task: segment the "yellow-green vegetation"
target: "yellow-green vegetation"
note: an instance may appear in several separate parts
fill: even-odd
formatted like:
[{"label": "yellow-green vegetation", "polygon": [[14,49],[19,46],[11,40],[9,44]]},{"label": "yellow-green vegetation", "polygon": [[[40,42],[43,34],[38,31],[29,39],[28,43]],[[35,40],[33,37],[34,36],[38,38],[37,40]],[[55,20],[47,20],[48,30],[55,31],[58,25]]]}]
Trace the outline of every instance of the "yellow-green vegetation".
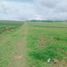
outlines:
[{"label": "yellow-green vegetation", "polygon": [[67,62],[67,24],[65,23],[61,23],[57,22],[59,23],[30,23],[30,27],[29,25],[30,28],[28,37],[28,41],[29,55],[28,53],[29,57],[29,63],[30,61],[29,65],[31,65],[28,67],[66,67],[67,65],[66,66]]},{"label": "yellow-green vegetation", "polygon": [[19,32],[20,32],[20,27],[23,26],[23,22],[21,26],[21,24],[15,24],[17,23],[13,24],[15,23],[9,24],[11,23],[4,24],[6,23],[0,23],[0,67],[17,67],[13,65],[11,66],[10,64],[14,61],[12,61],[14,58],[15,54],[17,54],[17,45],[16,45],[19,40],[20,38],[21,40],[21,36]]},{"label": "yellow-green vegetation", "polygon": [[19,23],[19,20],[18,23],[17,23],[13,21],[13,23],[0,23],[0,67],[67,67],[67,23],[61,22],[53,23],[55,22],[50,23],[50,22],[25,22]]}]

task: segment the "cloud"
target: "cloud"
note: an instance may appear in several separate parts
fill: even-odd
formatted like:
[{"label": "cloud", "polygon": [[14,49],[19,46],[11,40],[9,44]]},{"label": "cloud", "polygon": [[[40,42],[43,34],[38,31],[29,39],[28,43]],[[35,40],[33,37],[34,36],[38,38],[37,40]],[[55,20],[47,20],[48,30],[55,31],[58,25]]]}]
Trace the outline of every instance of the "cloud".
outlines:
[{"label": "cloud", "polygon": [[13,2],[6,1],[8,2],[4,1],[1,1],[0,4],[0,19],[2,15],[3,19],[8,18],[6,19],[11,19],[9,18],[13,19],[17,19],[22,20],[29,19],[34,17],[36,13],[34,9],[34,6],[33,5],[28,3],[17,2],[11,1]]},{"label": "cloud", "polygon": [[67,5],[67,0],[36,0],[38,1],[34,0],[36,7],[38,15],[39,14],[45,18],[53,20],[55,19],[58,20],[65,20],[67,17],[67,7],[66,9]]},{"label": "cloud", "polygon": [[17,19],[21,20],[34,19],[42,19],[57,20],[66,20],[67,18],[67,7],[66,9],[67,5],[67,0],[0,0],[0,19],[3,19],[1,18],[6,19]]}]

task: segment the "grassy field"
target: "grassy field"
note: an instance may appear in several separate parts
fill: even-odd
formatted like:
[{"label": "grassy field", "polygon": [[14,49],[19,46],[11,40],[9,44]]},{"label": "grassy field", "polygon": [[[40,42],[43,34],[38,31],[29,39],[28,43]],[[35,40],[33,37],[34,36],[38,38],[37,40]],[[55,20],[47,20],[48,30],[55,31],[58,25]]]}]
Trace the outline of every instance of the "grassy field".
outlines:
[{"label": "grassy field", "polygon": [[22,24],[18,23],[20,24],[13,23],[9,24],[11,23],[0,23],[0,67],[67,67],[67,23],[60,22],[54,23],[55,22],[50,23],[42,22],[43,23],[39,22],[40,23],[36,22],[25,22],[25,23],[23,22]]}]

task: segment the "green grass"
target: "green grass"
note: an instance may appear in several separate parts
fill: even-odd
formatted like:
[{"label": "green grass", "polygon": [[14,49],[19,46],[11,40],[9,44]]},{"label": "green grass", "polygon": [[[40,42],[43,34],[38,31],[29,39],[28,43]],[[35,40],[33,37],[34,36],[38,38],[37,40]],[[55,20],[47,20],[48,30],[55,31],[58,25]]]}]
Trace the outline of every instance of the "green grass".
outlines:
[{"label": "green grass", "polygon": [[[0,67],[10,67],[8,66],[11,62],[11,60],[13,55],[16,51],[17,50],[16,47],[16,43],[19,39],[20,38],[22,37],[18,34],[19,32],[19,30],[21,26],[21,24],[11,24],[7,23],[9,24],[4,24],[0,23]],[[23,24],[22,23],[22,25],[23,25]]]},{"label": "green grass", "polygon": [[[30,29],[29,33],[30,31],[28,38],[28,42],[29,46],[28,44],[29,51],[29,55],[28,53],[30,61],[31,62],[33,63],[32,65],[32,67],[34,63],[36,64],[35,65],[34,67],[38,67],[37,64],[38,63],[35,63],[36,61],[40,61],[38,65],[41,67],[42,67],[46,67],[46,65],[48,65],[47,67],[48,67],[50,66],[47,62],[48,58],[49,59],[50,57],[51,61],[55,59],[59,61],[60,62],[64,60],[66,63],[67,59],[67,24],[61,23],[38,23],[40,24],[36,23],[31,23],[30,25]],[[47,64],[44,65],[44,66],[43,65],[44,62],[47,63]]]},{"label": "green grass", "polygon": [[[38,22],[40,23],[35,22],[37,23],[30,22],[28,23],[26,22],[26,29],[25,26],[24,27],[25,23],[15,23],[17,22],[13,23],[3,23],[5,22],[4,20],[2,24],[2,22],[1,20],[0,27],[0,67],[10,67],[9,65],[10,64],[14,61],[12,61],[14,55],[17,54],[18,51],[20,55],[21,52],[23,55],[24,48],[23,50],[22,48],[20,53],[19,51],[20,49],[19,50],[16,44],[21,41],[25,41],[23,39],[25,35],[27,36],[24,38],[27,38],[25,42],[27,42],[26,45],[25,51],[27,49],[26,55],[27,57],[27,67],[50,67],[48,66],[53,67],[58,67],[55,65],[60,64],[59,65],[59,67],[62,67],[60,66],[64,64],[63,63],[67,63],[67,23],[62,23],[64,22],[58,23],[60,22],[54,23],[44,23]],[[13,66],[15,65],[19,62],[19,64],[23,64],[22,63],[22,62],[17,61],[17,63],[11,66],[11,67],[15,67],[17,66]],[[59,64],[58,62],[55,64],[54,64],[53,60],[55,59],[59,61]],[[28,31],[27,32],[27,34],[24,35],[23,32],[24,34],[24,30]],[[47,62],[49,58],[51,59],[50,63]],[[19,66],[22,67],[21,65]],[[64,67],[66,66],[61,66]],[[13,20],[12,22],[14,22]],[[22,45],[23,47],[23,44]],[[67,66],[66,64],[65,65]]]}]

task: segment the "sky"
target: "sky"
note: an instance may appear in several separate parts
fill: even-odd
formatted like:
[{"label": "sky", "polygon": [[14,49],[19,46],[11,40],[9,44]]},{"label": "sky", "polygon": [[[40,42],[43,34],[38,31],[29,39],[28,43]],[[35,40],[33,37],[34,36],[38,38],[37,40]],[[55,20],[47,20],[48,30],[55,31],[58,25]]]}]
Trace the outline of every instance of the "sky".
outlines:
[{"label": "sky", "polygon": [[0,0],[0,19],[3,20],[29,20],[33,19],[40,20],[67,20],[67,0]]}]

